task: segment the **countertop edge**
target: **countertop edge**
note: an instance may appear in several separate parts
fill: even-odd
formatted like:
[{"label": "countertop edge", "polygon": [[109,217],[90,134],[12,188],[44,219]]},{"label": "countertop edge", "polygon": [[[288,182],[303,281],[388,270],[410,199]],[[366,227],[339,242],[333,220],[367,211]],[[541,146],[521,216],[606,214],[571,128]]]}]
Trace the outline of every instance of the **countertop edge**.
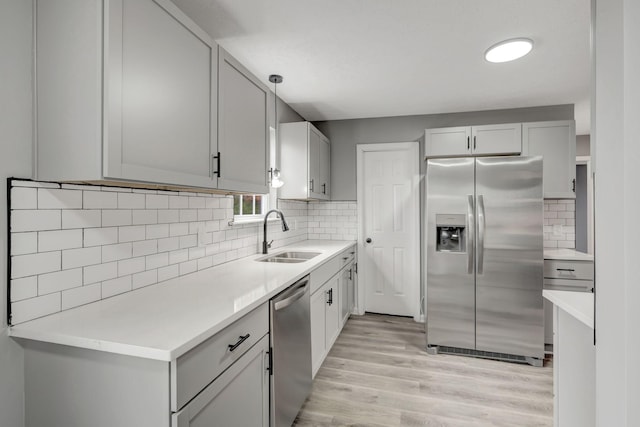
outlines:
[{"label": "countertop edge", "polygon": [[[294,274],[279,286],[226,318],[194,336],[175,348],[168,350],[144,346],[138,346],[130,344],[48,332],[43,332],[33,328],[29,328],[29,322],[7,327],[7,334],[14,338],[29,340],[74,347],[88,350],[92,350],[167,362],[172,362],[198,345],[260,306],[295,282],[331,260],[350,247],[358,243],[354,241],[338,241],[344,245],[333,249],[333,253],[320,263],[312,264],[301,272]],[[277,251],[289,248],[299,247],[309,241],[303,241],[277,248]],[[262,254],[253,254],[245,259],[260,258]],[[174,278],[169,281],[177,281],[181,278]],[[211,267],[207,270],[212,270],[217,267]]]},{"label": "countertop edge", "polygon": [[585,307],[581,307],[580,300],[589,299],[593,308],[593,294],[584,292],[561,291],[551,290],[543,290],[543,297],[550,301],[559,308],[565,311],[572,316],[591,329],[594,329],[594,317],[593,312],[589,313],[585,312]]}]

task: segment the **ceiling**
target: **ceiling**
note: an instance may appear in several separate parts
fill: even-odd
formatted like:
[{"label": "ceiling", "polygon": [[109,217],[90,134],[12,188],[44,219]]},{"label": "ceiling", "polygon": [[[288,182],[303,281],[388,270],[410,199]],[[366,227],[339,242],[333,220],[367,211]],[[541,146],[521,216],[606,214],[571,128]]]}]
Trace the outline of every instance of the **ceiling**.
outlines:
[{"label": "ceiling", "polygon": [[[590,0],[323,0],[172,0],[186,13],[250,70],[272,88],[267,75],[275,73],[283,75],[285,81],[278,86],[278,95],[308,120],[314,121],[485,110],[563,104],[575,104],[577,134],[588,134],[590,127],[589,107],[590,79]],[[484,61],[484,51],[496,42],[515,37],[527,37],[534,40],[534,50],[519,61],[499,64]]]}]

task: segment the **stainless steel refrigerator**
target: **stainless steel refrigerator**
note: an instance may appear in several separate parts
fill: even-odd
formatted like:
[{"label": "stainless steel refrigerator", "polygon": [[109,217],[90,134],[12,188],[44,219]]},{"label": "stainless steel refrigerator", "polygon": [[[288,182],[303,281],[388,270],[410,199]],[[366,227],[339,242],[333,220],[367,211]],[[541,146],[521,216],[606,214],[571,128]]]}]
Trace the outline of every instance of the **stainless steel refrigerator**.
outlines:
[{"label": "stainless steel refrigerator", "polygon": [[542,156],[532,157],[501,157],[434,159],[428,160],[426,176],[426,316],[427,350],[431,353],[444,352],[526,362],[540,366],[544,357],[543,288],[543,229]]}]

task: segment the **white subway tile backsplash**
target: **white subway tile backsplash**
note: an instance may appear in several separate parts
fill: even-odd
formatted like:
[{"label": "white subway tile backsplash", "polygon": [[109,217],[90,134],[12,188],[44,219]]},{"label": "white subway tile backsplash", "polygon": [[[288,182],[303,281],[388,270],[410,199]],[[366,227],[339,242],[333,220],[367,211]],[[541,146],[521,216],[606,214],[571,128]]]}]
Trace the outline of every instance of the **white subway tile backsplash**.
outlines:
[{"label": "white subway tile backsplash", "polygon": [[146,202],[145,195],[141,194],[133,193],[117,193],[117,209],[145,209]]},{"label": "white subway tile backsplash", "polygon": [[11,210],[24,209],[37,209],[37,188],[17,187],[13,187],[11,190]]},{"label": "white subway tile backsplash", "polygon": [[[227,225],[233,218],[233,197],[200,193],[148,190],[82,185],[26,183],[23,187],[18,180],[12,187],[13,207],[11,211],[12,304],[35,300],[21,312],[13,320],[25,321],[48,313],[70,308],[186,274],[259,252],[262,232],[261,223]],[[278,206],[285,212],[291,228],[291,232],[283,233],[277,221],[269,225],[269,235],[274,248],[307,239],[307,202],[279,201]],[[351,219],[341,211],[341,218],[332,220],[342,226]],[[43,206],[38,206],[38,192],[45,189],[40,196]]]},{"label": "white subway tile backsplash", "polygon": [[55,230],[61,228],[61,210],[16,210],[11,212],[10,231],[12,232],[27,232],[32,231]]},{"label": "white subway tile backsplash", "polygon": [[36,297],[38,292],[37,285],[37,276],[31,276],[18,279],[11,280],[11,290],[10,301],[13,302],[35,297]]},{"label": "white subway tile backsplash", "polygon": [[54,252],[49,252],[33,254],[13,256],[11,258],[11,277],[12,279],[57,271],[61,270],[61,251],[56,251]]},{"label": "white subway tile backsplash", "polygon": [[158,282],[160,282],[174,278],[179,276],[179,264],[174,264],[168,266],[162,267],[157,269],[158,277]]},{"label": "white subway tile backsplash", "polygon": [[70,230],[44,231],[38,232],[38,251],[43,252],[76,248],[81,248],[83,245],[83,233],[81,229],[74,229]]},{"label": "white subway tile backsplash", "polygon": [[125,276],[115,279],[113,279],[102,282],[102,298],[106,298],[130,291],[132,290],[132,276]]},{"label": "white subway tile backsplash", "polygon": [[25,233],[13,233],[11,236],[11,255],[21,255],[34,253],[38,252],[38,232],[27,232]]},{"label": "white subway tile backsplash", "polygon": [[82,305],[97,301],[101,299],[101,283],[95,283],[87,286],[83,286],[63,291],[61,294],[62,302],[62,310],[66,310],[72,308]]},{"label": "white subway tile backsplash", "polygon": [[83,273],[81,268],[73,269],[44,274],[38,276],[38,295],[46,295],[54,292],[58,292],[83,285]]},{"label": "white subway tile backsplash", "polygon": [[554,200],[544,200],[543,230],[544,232],[544,248],[575,248],[575,200],[568,199],[566,200]]},{"label": "white subway tile backsplash", "polygon": [[169,206],[169,195],[164,195],[156,194],[158,195],[147,194],[146,197],[146,209],[167,209]]},{"label": "white subway tile backsplash", "polygon": [[117,226],[123,226],[132,225],[132,210],[102,210],[102,227]]},{"label": "white subway tile backsplash", "polygon": [[62,251],[62,269],[68,269],[102,263],[101,255],[102,253],[102,247],[96,245],[96,247],[73,249],[69,249]]},{"label": "white subway tile backsplash", "polygon": [[144,271],[146,266],[145,262],[145,258],[143,255],[142,257],[126,259],[124,260],[118,261],[118,276],[130,275],[136,273]]},{"label": "white subway tile backsplash", "polygon": [[84,230],[84,246],[86,247],[108,245],[118,243],[118,227],[105,227],[101,228],[88,228]]},{"label": "white subway tile backsplash", "polygon": [[82,191],[61,189],[51,189],[41,188],[37,190],[38,192],[38,210],[47,209],[81,209],[83,206],[82,195]]},{"label": "white subway tile backsplash", "polygon": [[147,239],[156,239],[169,237],[169,224],[156,224],[154,225],[146,225],[146,233]]},{"label": "white subway tile backsplash", "polygon": [[95,191],[83,191],[83,209],[116,209],[118,206],[118,193],[113,192]]},{"label": "white subway tile backsplash", "polygon": [[189,207],[189,197],[187,196],[183,196],[179,195],[177,196],[169,196],[169,208],[172,209],[185,209]]},{"label": "white subway tile backsplash", "polygon": [[158,210],[158,223],[161,224],[177,223],[179,220],[179,210]]},{"label": "white subway tile backsplash", "polygon": [[132,275],[132,285],[133,289],[136,289],[154,284],[158,282],[158,270],[153,269],[155,270],[151,270],[138,273]]},{"label": "white subway tile backsplash", "polygon": [[132,210],[132,223],[136,225],[157,224],[158,222],[158,210]]},{"label": "white subway tile backsplash", "polygon": [[145,226],[141,225],[136,225],[138,226],[133,226],[119,227],[119,243],[128,242],[139,241],[145,239],[146,230]]},{"label": "white subway tile backsplash", "polygon": [[146,269],[148,270],[163,267],[169,265],[169,253],[165,252],[146,256]]},{"label": "white subway tile backsplash", "polygon": [[92,266],[84,267],[83,272],[83,284],[86,285],[111,279],[118,277],[118,266],[117,262],[109,262],[107,263],[99,264]]},{"label": "white subway tile backsplash", "polygon": [[65,229],[78,228],[101,227],[102,224],[101,219],[101,210],[62,210],[62,228]]},{"label": "white subway tile backsplash", "polygon": [[53,293],[51,294],[45,295],[19,301],[12,303],[12,309],[11,313],[12,319],[12,324],[16,324],[41,317],[50,314],[57,312],[61,310],[61,297],[60,293]]},{"label": "white subway tile backsplash", "polygon": [[135,257],[147,255],[154,254],[158,252],[158,240],[144,240],[142,241],[137,241],[132,243],[132,255]]},{"label": "white subway tile backsplash", "polygon": [[102,262],[106,262],[115,261],[123,259],[132,257],[132,243],[118,243],[120,244],[108,245],[102,247]]},{"label": "white subway tile backsplash", "polygon": [[165,252],[174,250],[179,249],[180,239],[179,237],[169,237],[171,238],[158,239],[157,244],[157,252]]}]

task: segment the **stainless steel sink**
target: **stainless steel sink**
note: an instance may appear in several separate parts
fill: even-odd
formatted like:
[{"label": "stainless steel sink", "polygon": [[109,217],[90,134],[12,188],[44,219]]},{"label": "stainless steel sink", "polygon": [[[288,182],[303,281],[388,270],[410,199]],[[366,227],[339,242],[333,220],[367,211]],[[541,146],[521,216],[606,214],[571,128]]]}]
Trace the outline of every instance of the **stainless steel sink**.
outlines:
[{"label": "stainless steel sink", "polygon": [[321,254],[320,252],[313,252],[295,251],[290,252],[284,252],[277,254],[272,255],[268,257],[258,259],[255,261],[264,262],[287,263],[297,263],[304,262],[317,256]]},{"label": "stainless steel sink", "polygon": [[272,257],[261,259],[255,260],[261,262],[283,263],[298,263],[307,261],[306,259],[288,258],[284,258],[276,257]]},{"label": "stainless steel sink", "polygon": [[321,254],[318,252],[310,252],[296,251],[294,252],[285,252],[273,255],[273,256],[277,258],[294,259],[302,259],[307,260],[315,257]]}]

